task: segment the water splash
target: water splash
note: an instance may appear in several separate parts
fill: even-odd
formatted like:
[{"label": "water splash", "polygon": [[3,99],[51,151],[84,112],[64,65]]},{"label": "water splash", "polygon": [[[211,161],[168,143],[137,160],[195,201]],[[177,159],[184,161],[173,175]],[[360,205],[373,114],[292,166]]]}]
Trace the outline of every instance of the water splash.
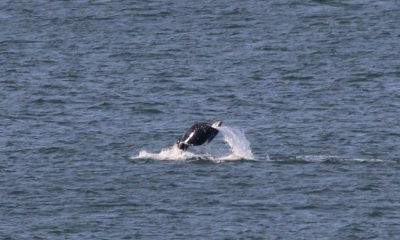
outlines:
[{"label": "water splash", "polygon": [[213,156],[209,154],[201,154],[195,153],[188,151],[182,151],[175,145],[165,149],[163,149],[158,153],[152,153],[145,150],[140,151],[137,156],[132,157],[132,159],[143,159],[166,160],[173,160],[177,161],[190,160],[205,160],[217,162],[237,160],[255,160],[250,147],[250,143],[247,139],[244,134],[241,130],[225,126],[217,128],[222,134],[225,142],[228,144],[230,152],[227,156]]},{"label": "water splash", "polygon": [[224,158],[231,159],[244,159],[253,160],[255,159],[253,154],[251,150],[250,143],[245,136],[243,131],[242,131],[238,129],[225,126],[217,128],[221,131],[220,132],[224,135],[224,141],[227,142],[230,147],[232,153]]},{"label": "water splash", "polygon": [[181,160],[194,159],[199,157],[198,154],[195,154],[188,151],[183,151],[180,149],[175,145],[172,145],[174,146],[164,149],[163,149],[158,153],[154,153],[148,152],[145,150],[141,150],[137,156],[132,158],[135,159],[145,159],[166,160]]}]

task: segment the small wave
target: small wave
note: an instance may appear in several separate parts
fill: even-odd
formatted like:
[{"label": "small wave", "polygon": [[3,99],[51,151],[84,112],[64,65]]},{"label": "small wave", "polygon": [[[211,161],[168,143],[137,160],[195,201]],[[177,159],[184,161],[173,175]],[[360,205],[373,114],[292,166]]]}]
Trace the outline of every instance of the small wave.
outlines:
[{"label": "small wave", "polygon": [[277,162],[281,161],[288,162],[286,161],[293,162],[301,162],[317,163],[319,162],[326,163],[333,162],[331,163],[339,162],[343,163],[348,162],[360,162],[365,163],[363,162],[374,163],[385,163],[396,162],[391,160],[386,160],[374,158],[356,158],[344,157],[332,155],[298,155],[300,156],[288,157],[282,157],[276,158],[273,160],[270,159],[269,161],[277,161]]},{"label": "small wave", "polygon": [[296,158],[302,160],[312,162],[389,162],[386,160],[372,158],[371,159],[365,158],[354,158],[344,157],[332,155],[307,155],[303,156],[296,156]]},{"label": "small wave", "polygon": [[246,138],[243,132],[237,129],[224,126],[219,128],[218,128],[224,137],[224,141],[229,144],[230,150],[230,154],[223,156],[213,156],[209,154],[201,154],[195,153],[188,151],[182,151],[175,145],[168,148],[162,149],[159,153],[155,153],[149,152],[145,150],[141,150],[137,156],[130,157],[133,159],[142,159],[165,160],[183,161],[190,160],[203,160],[215,162],[219,162],[241,160],[255,160],[254,156],[252,153],[249,142]]}]

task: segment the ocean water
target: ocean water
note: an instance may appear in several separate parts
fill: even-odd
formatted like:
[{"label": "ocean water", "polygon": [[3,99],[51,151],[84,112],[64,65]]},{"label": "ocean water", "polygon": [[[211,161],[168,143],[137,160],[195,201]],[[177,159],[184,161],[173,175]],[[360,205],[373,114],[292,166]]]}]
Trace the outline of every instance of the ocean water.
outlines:
[{"label": "ocean water", "polygon": [[[400,121],[400,3],[394,0],[283,1],[52,1],[0,1],[0,239],[386,239],[400,239]],[[182,152],[173,147],[177,139],[196,121],[224,121],[222,132],[209,144]]]}]

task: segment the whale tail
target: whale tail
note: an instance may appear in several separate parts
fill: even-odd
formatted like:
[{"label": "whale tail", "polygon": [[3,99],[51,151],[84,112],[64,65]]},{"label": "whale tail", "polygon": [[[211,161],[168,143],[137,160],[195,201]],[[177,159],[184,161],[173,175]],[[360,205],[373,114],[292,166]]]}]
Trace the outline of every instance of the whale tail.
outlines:
[{"label": "whale tail", "polygon": [[185,134],[177,141],[177,147],[182,150],[187,150],[189,146],[197,146],[201,145],[206,144],[212,141],[213,139],[219,132],[218,128],[222,126],[222,121],[217,121],[213,123],[197,123],[187,130]]}]

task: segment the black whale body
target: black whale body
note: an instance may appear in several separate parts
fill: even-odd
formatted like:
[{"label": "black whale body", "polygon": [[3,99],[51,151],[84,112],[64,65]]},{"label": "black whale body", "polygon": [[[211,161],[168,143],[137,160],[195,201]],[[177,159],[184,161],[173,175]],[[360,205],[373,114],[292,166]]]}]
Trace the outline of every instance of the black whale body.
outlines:
[{"label": "black whale body", "polygon": [[221,120],[216,122],[212,124],[208,123],[197,123],[195,124],[187,130],[185,134],[178,140],[177,144],[178,148],[182,150],[186,150],[190,146],[197,146],[209,143],[219,132],[219,130],[215,127],[220,127],[222,124]]}]

